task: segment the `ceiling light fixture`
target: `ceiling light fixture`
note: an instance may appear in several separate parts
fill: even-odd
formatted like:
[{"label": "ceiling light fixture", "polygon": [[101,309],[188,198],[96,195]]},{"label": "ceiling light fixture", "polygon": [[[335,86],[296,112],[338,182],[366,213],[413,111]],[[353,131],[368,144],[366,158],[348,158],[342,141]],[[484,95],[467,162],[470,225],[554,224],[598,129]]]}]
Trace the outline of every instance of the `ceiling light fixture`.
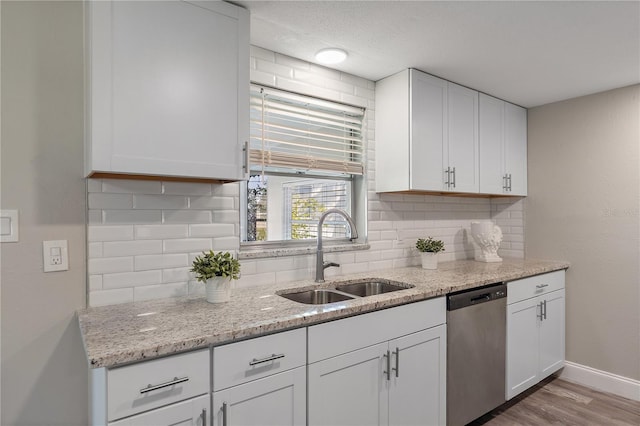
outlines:
[{"label": "ceiling light fixture", "polygon": [[318,51],[315,55],[315,59],[319,62],[327,65],[340,63],[344,61],[348,56],[346,51],[338,48],[329,48]]}]

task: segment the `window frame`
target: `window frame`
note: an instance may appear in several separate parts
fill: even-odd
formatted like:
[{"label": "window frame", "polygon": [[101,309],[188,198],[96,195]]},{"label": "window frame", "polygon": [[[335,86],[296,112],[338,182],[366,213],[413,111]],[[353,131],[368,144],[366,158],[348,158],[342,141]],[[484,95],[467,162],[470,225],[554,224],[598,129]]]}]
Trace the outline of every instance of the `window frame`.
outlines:
[{"label": "window frame", "polygon": [[[251,85],[290,94],[294,96],[327,102],[361,110],[362,116],[360,141],[362,148],[361,154],[363,171],[361,175],[326,175],[312,173],[300,175],[306,178],[315,179],[343,179],[350,182],[350,193],[351,215],[357,227],[359,238],[355,241],[348,238],[327,238],[322,241],[327,248],[342,249],[356,246],[360,249],[367,239],[367,150],[366,126],[367,108],[343,103],[328,99],[324,99],[313,96],[288,91],[252,82]],[[247,235],[247,210],[248,200],[247,181],[242,181],[240,185],[240,252],[250,253],[258,250],[267,252],[266,258],[270,250],[291,249],[298,249],[308,252],[317,245],[317,239],[301,239],[254,241],[246,241]],[[275,175],[293,177],[294,173],[265,172],[266,175]]]}]

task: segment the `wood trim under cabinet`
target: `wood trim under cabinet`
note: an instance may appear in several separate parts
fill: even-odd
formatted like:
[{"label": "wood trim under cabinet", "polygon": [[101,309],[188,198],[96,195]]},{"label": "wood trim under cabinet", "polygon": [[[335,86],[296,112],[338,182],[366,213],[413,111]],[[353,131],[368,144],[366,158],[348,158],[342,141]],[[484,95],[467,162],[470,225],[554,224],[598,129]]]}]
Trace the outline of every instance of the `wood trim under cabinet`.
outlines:
[{"label": "wood trim under cabinet", "polygon": [[172,181],[181,182],[204,183],[221,184],[235,182],[237,182],[232,180],[222,180],[202,178],[180,177],[173,176],[153,175],[120,174],[114,173],[95,172],[86,177],[88,178],[103,179],[122,179],[135,180]]}]

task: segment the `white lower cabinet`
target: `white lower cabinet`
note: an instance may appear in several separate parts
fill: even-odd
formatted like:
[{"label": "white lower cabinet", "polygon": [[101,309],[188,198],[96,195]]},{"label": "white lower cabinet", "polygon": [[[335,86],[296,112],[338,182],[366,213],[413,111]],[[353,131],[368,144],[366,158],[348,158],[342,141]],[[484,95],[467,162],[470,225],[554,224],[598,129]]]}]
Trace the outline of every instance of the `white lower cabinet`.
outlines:
[{"label": "white lower cabinet", "polygon": [[213,393],[213,426],[228,426],[287,426],[304,425],[306,421],[306,370],[304,366],[287,371]]},{"label": "white lower cabinet", "polygon": [[510,399],[544,379],[564,366],[565,354],[565,304],[564,271],[558,271],[508,283],[507,328],[507,340],[506,399]]},{"label": "white lower cabinet", "polygon": [[109,423],[109,426],[204,426],[209,425],[208,415],[210,399],[208,394],[202,396],[137,415],[118,421]]},{"label": "white lower cabinet", "polygon": [[213,348],[213,426],[303,426],[306,422],[306,328],[301,328]]},{"label": "white lower cabinet", "polygon": [[[444,299],[435,299],[309,327],[308,406],[308,421],[310,426],[345,425],[444,425],[446,421],[446,335]],[[354,341],[366,344],[353,350]],[[314,362],[318,355],[329,357]]]}]

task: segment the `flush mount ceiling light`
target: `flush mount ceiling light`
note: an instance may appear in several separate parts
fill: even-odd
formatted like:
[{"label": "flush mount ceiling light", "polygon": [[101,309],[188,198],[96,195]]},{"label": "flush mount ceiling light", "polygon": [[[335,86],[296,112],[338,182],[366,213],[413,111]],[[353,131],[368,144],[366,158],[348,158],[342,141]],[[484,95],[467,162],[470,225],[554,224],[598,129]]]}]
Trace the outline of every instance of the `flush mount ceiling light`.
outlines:
[{"label": "flush mount ceiling light", "polygon": [[323,64],[335,64],[343,62],[347,57],[347,52],[341,49],[337,48],[328,48],[318,51],[315,55],[315,59],[319,62]]}]

